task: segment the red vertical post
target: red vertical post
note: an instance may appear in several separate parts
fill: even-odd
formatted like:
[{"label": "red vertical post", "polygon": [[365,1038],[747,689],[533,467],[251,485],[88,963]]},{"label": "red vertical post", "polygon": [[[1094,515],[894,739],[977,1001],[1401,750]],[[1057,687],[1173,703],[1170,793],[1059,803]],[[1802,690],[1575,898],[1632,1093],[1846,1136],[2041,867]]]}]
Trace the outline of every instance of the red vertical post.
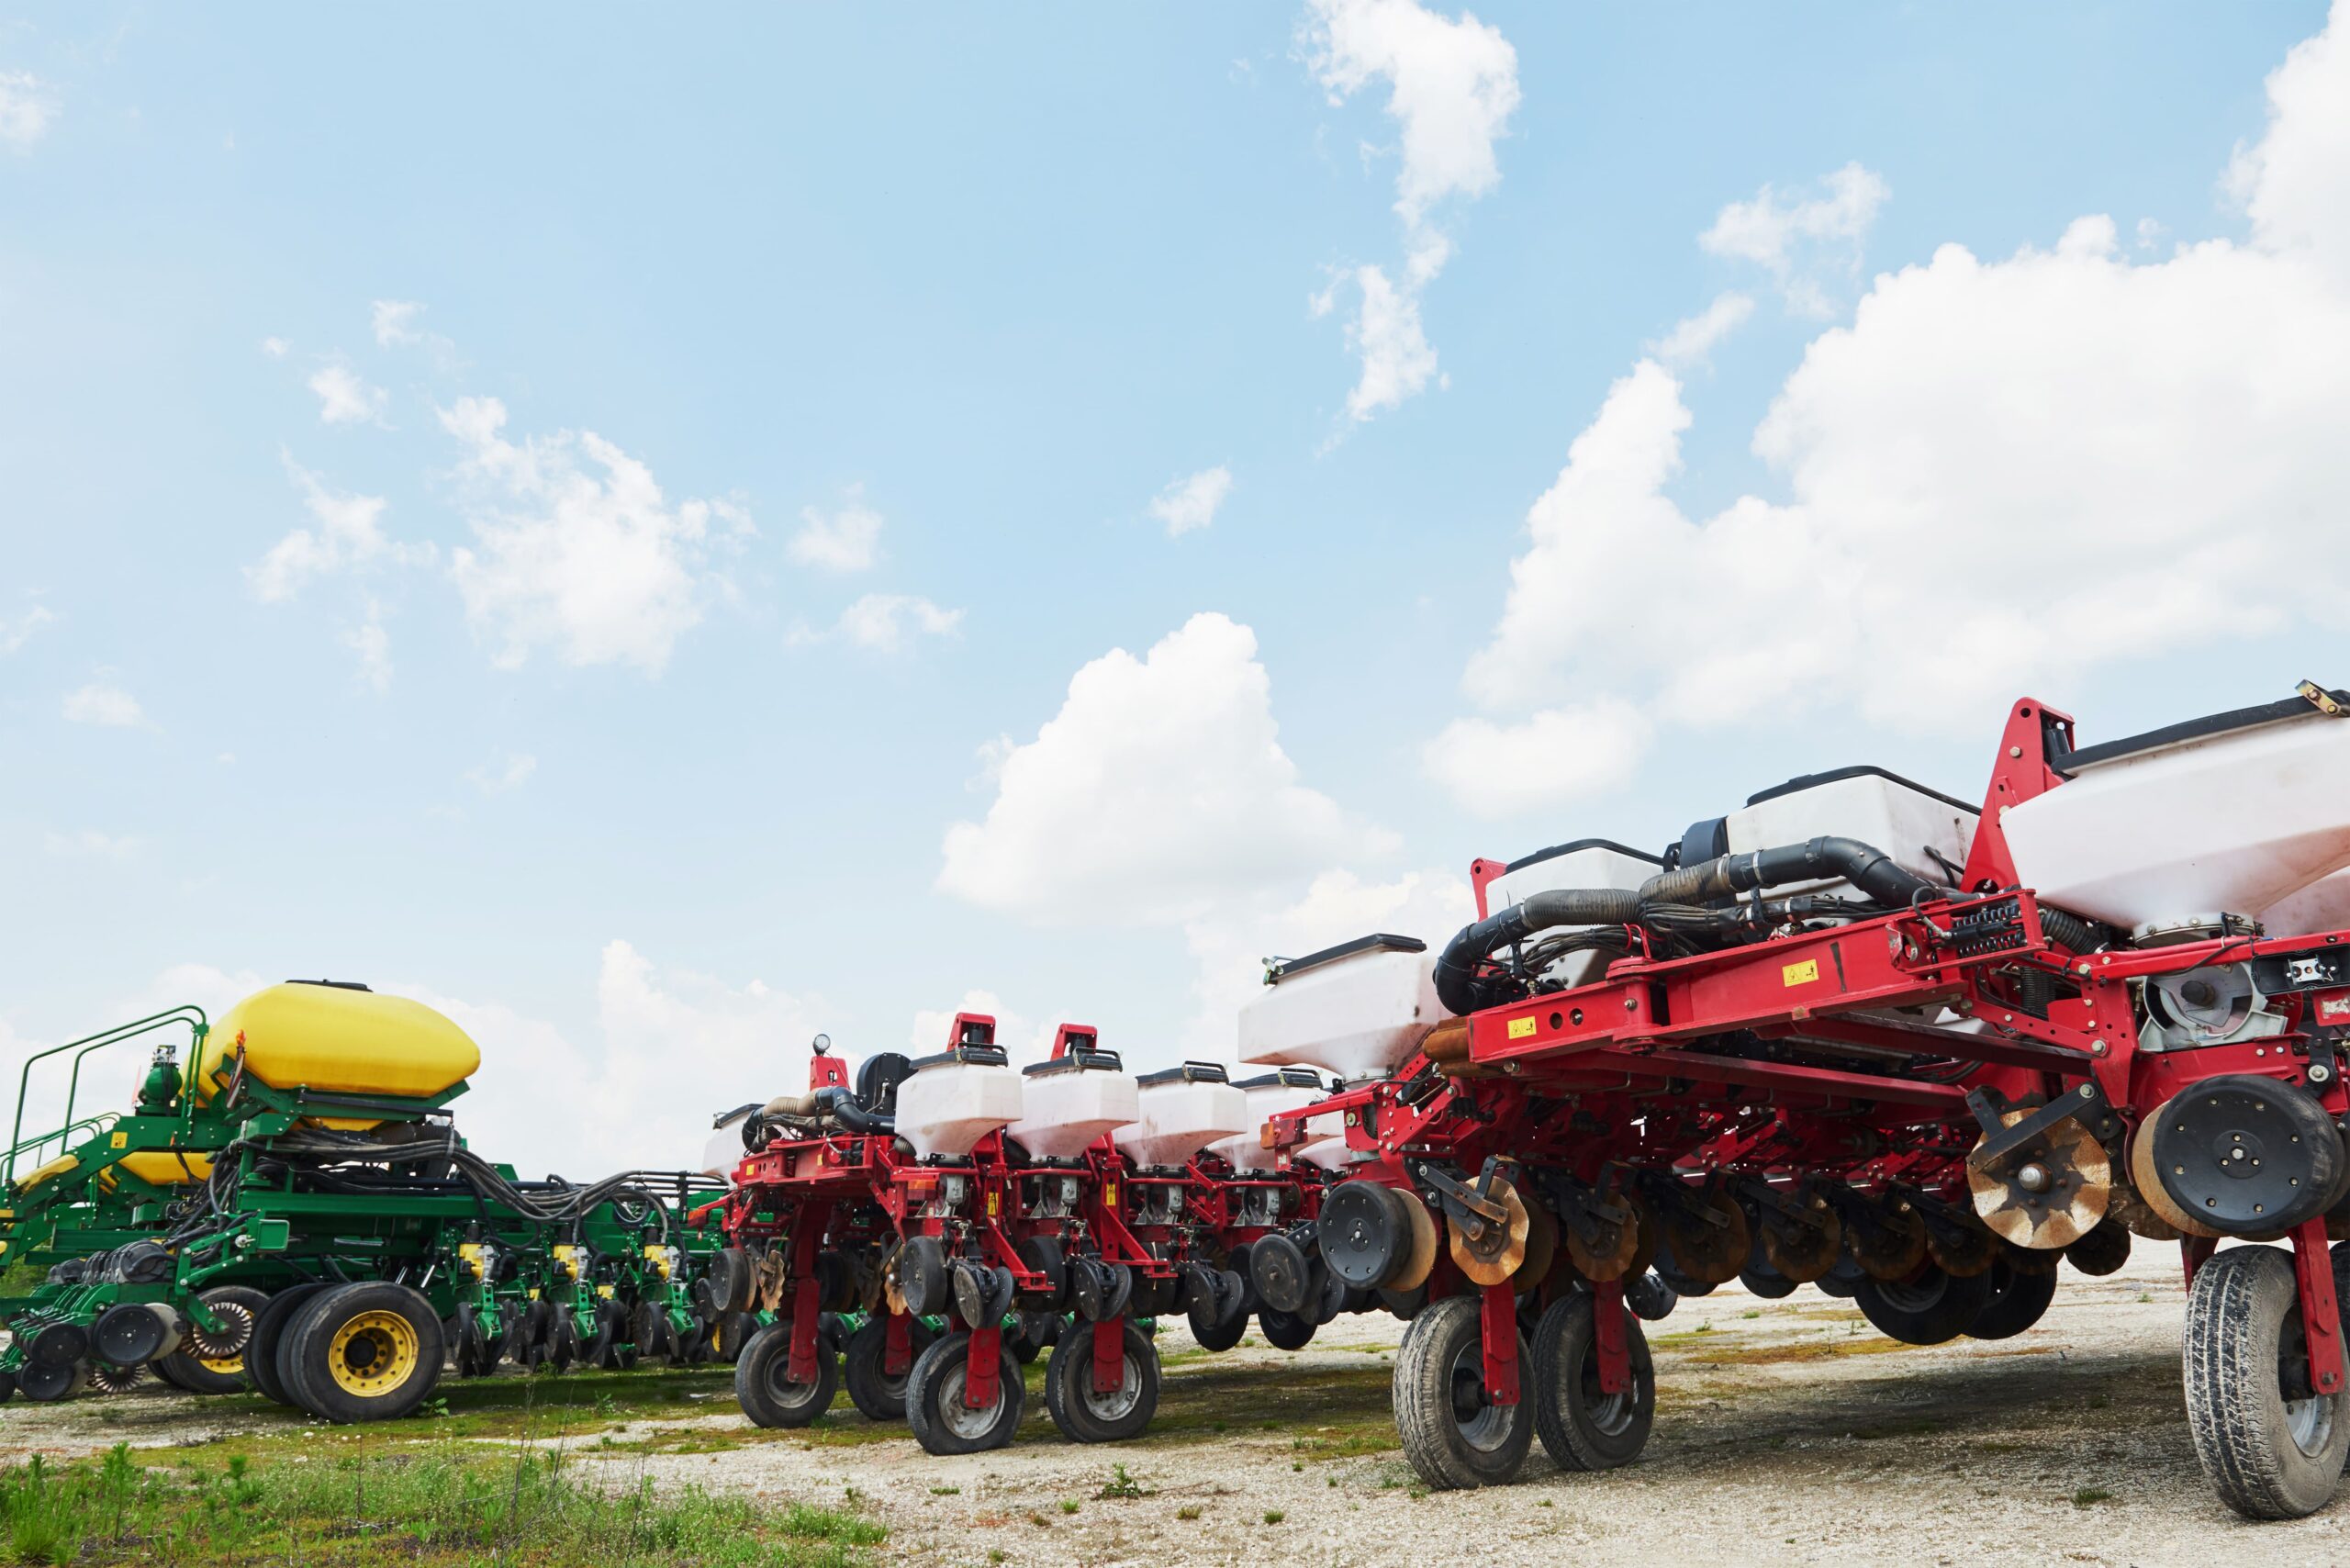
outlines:
[{"label": "red vertical post", "polygon": [[1629,1389],[1631,1379],[1623,1285],[1620,1279],[1593,1284],[1595,1334],[1597,1354],[1600,1391],[1612,1395]]},{"label": "red vertical post", "polygon": [[1000,1395],[1002,1351],[1000,1322],[993,1321],[970,1328],[963,1401],[968,1408],[978,1410],[993,1408]]},{"label": "red vertical post", "polygon": [[2345,1385],[2341,1321],[2323,1216],[2319,1215],[2293,1230],[2294,1258],[2311,1385],[2320,1395],[2341,1393]]},{"label": "red vertical post", "polygon": [[1111,1394],[1120,1389],[1123,1383],[1125,1364],[1124,1339],[1125,1318],[1122,1316],[1099,1320],[1091,1325],[1091,1385],[1096,1394]]},{"label": "red vertical post", "polygon": [[911,1330],[912,1317],[907,1312],[890,1313],[887,1320],[884,1367],[885,1373],[893,1378],[904,1375],[910,1367],[912,1357]]},{"label": "red vertical post", "polygon": [[1482,1335],[1484,1375],[1488,1398],[1494,1406],[1508,1406],[1516,1405],[1520,1398],[1520,1372],[1515,1294],[1508,1282],[1483,1288],[1482,1313]]},{"label": "red vertical post", "polygon": [[2197,1271],[2211,1256],[2216,1247],[2216,1238],[2183,1237],[2180,1242],[2184,1284],[2191,1291]]}]

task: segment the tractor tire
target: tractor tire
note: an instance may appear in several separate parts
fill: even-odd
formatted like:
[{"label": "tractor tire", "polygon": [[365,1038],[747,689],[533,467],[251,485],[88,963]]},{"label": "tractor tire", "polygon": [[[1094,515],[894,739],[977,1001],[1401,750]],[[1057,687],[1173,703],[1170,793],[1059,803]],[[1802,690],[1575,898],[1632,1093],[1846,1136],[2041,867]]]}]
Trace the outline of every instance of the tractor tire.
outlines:
[{"label": "tractor tire", "polygon": [[997,1400],[986,1410],[973,1410],[963,1404],[971,1336],[958,1329],[937,1339],[915,1361],[907,1377],[907,1420],[921,1448],[934,1455],[960,1455],[993,1450],[1011,1444],[1024,1411],[1025,1388],[1018,1364],[1008,1351],[1001,1351]]},{"label": "tractor tire", "polygon": [[[842,1360],[843,1380],[853,1404],[864,1415],[876,1422],[894,1422],[905,1419],[905,1392],[912,1367],[893,1376],[885,1371],[889,1325],[887,1318],[876,1314],[849,1337]],[[909,1324],[910,1348],[916,1360],[937,1336],[920,1318]]]},{"label": "tractor tire", "polygon": [[[1494,1406],[1486,1401],[1483,1369],[1481,1299],[1465,1294],[1433,1302],[1411,1322],[1397,1354],[1393,1385],[1395,1423],[1406,1457],[1416,1473],[1433,1488],[1461,1489],[1505,1484],[1521,1470],[1536,1432],[1532,1401],[1523,1397],[1516,1406]],[[1532,1381],[1532,1361],[1522,1336],[1518,1347],[1522,1394]]]},{"label": "tractor tire", "polygon": [[1627,1314],[1626,1333],[1631,1387],[1611,1395],[1600,1389],[1595,1297],[1580,1292],[1560,1298],[1543,1313],[1532,1338],[1533,1372],[1528,1386],[1538,1434],[1552,1460],[1563,1470],[1606,1470],[1632,1462],[1643,1450],[1653,1424],[1656,1385],[1651,1350],[1636,1316]]},{"label": "tractor tire", "polygon": [[1942,1344],[1965,1334],[1992,1294],[1991,1275],[1953,1276],[1929,1262],[1905,1282],[1895,1282],[1865,1278],[1855,1287],[1854,1301],[1869,1322],[1887,1337],[1908,1344],[1925,1346]]},{"label": "tractor tire", "polygon": [[422,1294],[402,1285],[375,1282],[333,1286],[298,1307],[281,1344],[279,1369],[287,1392],[298,1406],[332,1424],[348,1424],[402,1418],[413,1413],[433,1391],[446,1358],[441,1320]]},{"label": "tractor tire", "polygon": [[1992,1284],[1989,1297],[1964,1331],[1969,1338],[1988,1340],[2009,1338],[2032,1327],[2049,1309],[2058,1279],[2053,1271],[2028,1272],[2015,1269],[2004,1259],[1995,1261],[1986,1275]]},{"label": "tractor tire", "polygon": [[1155,1412],[1161,1382],[1158,1354],[1148,1338],[1131,1321],[1124,1326],[1121,1385],[1109,1393],[1096,1393],[1092,1380],[1095,1326],[1062,1336],[1048,1360],[1045,1379],[1047,1409],[1054,1425],[1070,1440],[1086,1443],[1125,1441],[1142,1435]]},{"label": "tractor tire", "polygon": [[303,1305],[330,1286],[324,1282],[306,1282],[288,1286],[273,1294],[255,1318],[252,1336],[245,1352],[241,1373],[249,1385],[276,1404],[291,1407],[296,1404],[281,1375],[280,1358],[286,1328]]},{"label": "tractor tire", "polygon": [[2243,1247],[2215,1256],[2197,1270],[2188,1305],[2182,1356],[2190,1431],[2199,1459],[2222,1502],[2249,1519],[2277,1519],[2308,1517],[2331,1501],[2350,1453],[2350,1395],[2309,1394],[2295,1269],[2290,1254],[2271,1247]]},{"label": "tractor tire", "polygon": [[803,1428],[823,1415],[834,1401],[840,1375],[839,1361],[819,1344],[814,1382],[804,1383],[791,1382],[789,1370],[791,1329],[788,1323],[778,1321],[752,1337],[735,1365],[735,1391],[743,1409],[756,1426],[768,1428]]}]

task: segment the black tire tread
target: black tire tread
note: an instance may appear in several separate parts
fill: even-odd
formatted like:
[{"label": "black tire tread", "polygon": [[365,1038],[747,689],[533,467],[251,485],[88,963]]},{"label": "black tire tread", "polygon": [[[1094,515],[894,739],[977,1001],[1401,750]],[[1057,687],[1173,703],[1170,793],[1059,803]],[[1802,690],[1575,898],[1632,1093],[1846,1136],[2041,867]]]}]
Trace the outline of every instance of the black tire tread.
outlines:
[{"label": "black tire tread", "polygon": [[2297,1463],[2288,1463],[2284,1450],[2291,1445],[2276,1384],[2279,1327],[2297,1305],[2298,1289],[2291,1257],[2278,1249],[2254,1246],[2221,1252],[2199,1267],[2189,1296],[2183,1339],[2182,1365],[2190,1432],[2199,1462],[2223,1503],[2250,1519],[2281,1519],[2306,1517],[2330,1502],[2350,1447],[2350,1396],[2335,1395],[2333,1428],[2327,1452],[2314,1460],[2293,1451]]},{"label": "black tire tread", "polygon": [[[1393,1417],[1406,1458],[1424,1481],[1438,1489],[1469,1489],[1510,1482],[1521,1468],[1534,1436],[1534,1422],[1524,1417],[1530,1401],[1521,1400],[1510,1440],[1490,1456],[1461,1444],[1451,1400],[1451,1370],[1465,1338],[1473,1343],[1482,1332],[1482,1303],[1479,1295],[1464,1294],[1431,1303],[1411,1321],[1396,1356],[1393,1384]],[[1522,1391],[1530,1380],[1531,1361],[1521,1337],[1519,1350]]]}]

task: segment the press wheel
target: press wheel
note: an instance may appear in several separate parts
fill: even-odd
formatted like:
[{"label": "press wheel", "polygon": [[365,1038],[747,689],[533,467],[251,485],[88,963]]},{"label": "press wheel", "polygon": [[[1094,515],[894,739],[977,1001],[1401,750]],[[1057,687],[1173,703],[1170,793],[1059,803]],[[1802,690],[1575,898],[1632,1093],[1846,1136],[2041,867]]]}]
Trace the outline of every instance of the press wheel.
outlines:
[{"label": "press wheel", "polygon": [[1879,1282],[1907,1281],[1927,1259],[1928,1233],[1922,1219],[1906,1201],[1877,1206],[1874,1224],[1855,1226],[1850,1233],[1851,1248],[1856,1264],[1866,1276]]},{"label": "press wheel", "polygon": [[1524,1259],[1513,1278],[1514,1288],[1521,1292],[1536,1288],[1547,1278],[1557,1254],[1560,1233],[1559,1222],[1548,1208],[1538,1204],[1529,1212],[1530,1224]]},{"label": "press wheel", "polygon": [[1416,1290],[1427,1282],[1438,1256],[1439,1238],[1437,1220],[1416,1193],[1403,1192],[1398,1194],[1403,1200],[1405,1215],[1411,1228],[1409,1248],[1404,1263],[1386,1288],[1402,1294]]},{"label": "press wheel", "polygon": [[[1660,1225],[1676,1272],[1701,1284],[1722,1284],[1735,1279],[1747,1260],[1752,1243],[1745,1212],[1726,1188],[1716,1187],[1684,1209],[1676,1209]],[[1707,1214],[1721,1219],[1719,1226],[1707,1222]]]},{"label": "press wheel", "polygon": [[1481,1286],[1498,1284],[1509,1280],[1523,1264],[1532,1222],[1525,1204],[1510,1182],[1497,1178],[1493,1182],[1488,1195],[1505,1210],[1502,1223],[1484,1225],[1482,1234],[1472,1238],[1460,1220],[1448,1215],[1450,1256],[1456,1265],[1470,1281]]},{"label": "press wheel", "polygon": [[2131,1137],[2128,1151],[2131,1182],[2139,1204],[2166,1227],[2180,1236],[2212,1238],[2221,1234],[2179,1206],[2163,1186],[2154,1155],[2153,1131],[2161,1108],[2144,1117]]},{"label": "press wheel", "polygon": [[[2113,1172],[2107,1153],[2088,1129],[2075,1119],[2057,1123],[2042,1137],[2039,1150],[2023,1152],[1989,1170],[1968,1166],[1969,1182],[1976,1213],[1998,1236],[2017,1245],[2036,1249],[2061,1249],[2089,1232],[2106,1216]],[[2002,1126],[2012,1126],[2034,1114],[2038,1107],[2020,1106],[2002,1113]]]},{"label": "press wheel", "polygon": [[[2160,1215],[2138,1192],[2134,1157],[2131,1161],[2130,1180],[2115,1182],[2109,1195],[2108,1221],[2118,1224],[2134,1235],[2155,1242],[2175,1242],[2186,1233]],[[2335,1224],[2330,1215],[2328,1223],[2330,1236]]]}]

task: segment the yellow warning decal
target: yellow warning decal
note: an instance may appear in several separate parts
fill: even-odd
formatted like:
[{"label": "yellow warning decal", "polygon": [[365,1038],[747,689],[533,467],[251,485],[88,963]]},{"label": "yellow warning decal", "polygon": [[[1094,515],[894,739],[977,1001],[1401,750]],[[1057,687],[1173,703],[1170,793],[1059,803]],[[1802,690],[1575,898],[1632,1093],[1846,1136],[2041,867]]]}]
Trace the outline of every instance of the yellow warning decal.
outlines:
[{"label": "yellow warning decal", "polygon": [[126,1148],[129,1139],[126,1132],[117,1131],[112,1134],[109,1142],[109,1147],[116,1149]]},{"label": "yellow warning decal", "polygon": [[1519,1039],[1532,1036],[1537,1032],[1537,1020],[1532,1014],[1509,1020],[1506,1026],[1506,1036],[1510,1039]]},{"label": "yellow warning decal", "polygon": [[1785,987],[1793,987],[1817,981],[1820,976],[1817,959],[1808,959],[1783,966],[1783,982]]},{"label": "yellow warning decal", "polygon": [[991,1218],[998,1216],[1000,1210],[1000,1193],[990,1191],[986,1195],[986,1214]]}]

